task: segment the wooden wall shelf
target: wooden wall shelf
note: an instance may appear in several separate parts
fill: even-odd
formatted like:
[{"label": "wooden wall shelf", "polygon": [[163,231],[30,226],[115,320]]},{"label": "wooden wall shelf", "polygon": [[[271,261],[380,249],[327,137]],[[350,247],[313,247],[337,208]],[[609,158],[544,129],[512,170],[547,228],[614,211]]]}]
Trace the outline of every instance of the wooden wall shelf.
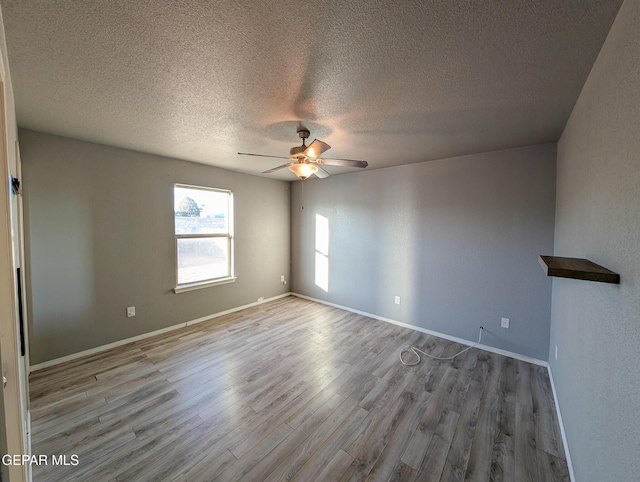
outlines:
[{"label": "wooden wall shelf", "polygon": [[539,255],[539,261],[543,269],[548,276],[560,277],[618,284],[620,281],[620,275],[586,259],[549,256]]}]

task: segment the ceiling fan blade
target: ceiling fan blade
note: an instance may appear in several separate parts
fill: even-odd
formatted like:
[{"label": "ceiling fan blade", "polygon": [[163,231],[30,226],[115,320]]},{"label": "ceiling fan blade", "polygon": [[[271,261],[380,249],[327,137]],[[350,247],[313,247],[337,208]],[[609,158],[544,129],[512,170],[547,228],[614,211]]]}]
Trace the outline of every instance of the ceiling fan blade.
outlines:
[{"label": "ceiling fan blade", "polygon": [[270,173],[275,171],[289,166],[295,163],[292,163],[294,162],[285,164],[279,166],[262,172],[262,174]]},{"label": "ceiling fan blade", "polygon": [[330,176],[330,174],[320,166],[316,164],[316,167],[318,167],[318,171],[315,172],[315,175],[319,178],[326,178]]},{"label": "ceiling fan blade", "polygon": [[323,142],[316,139],[304,150],[304,155],[311,158],[317,158],[326,151],[331,148],[331,146]]},{"label": "ceiling fan blade", "polygon": [[290,159],[290,157],[278,156],[265,155],[261,154],[247,153],[240,153],[239,151],[238,155],[254,156],[259,157],[275,158],[280,159]]},{"label": "ceiling fan blade", "polygon": [[323,165],[334,166],[351,167],[364,168],[368,166],[368,162],[366,161],[353,160],[343,159],[332,159],[324,158],[322,159],[317,159],[317,163]]}]

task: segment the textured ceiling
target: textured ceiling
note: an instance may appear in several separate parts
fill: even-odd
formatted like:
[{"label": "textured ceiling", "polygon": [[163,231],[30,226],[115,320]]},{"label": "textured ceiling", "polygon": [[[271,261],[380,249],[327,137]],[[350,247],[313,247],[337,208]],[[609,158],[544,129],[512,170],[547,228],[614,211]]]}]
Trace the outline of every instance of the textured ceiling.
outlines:
[{"label": "textured ceiling", "polygon": [[[160,1],[156,0],[1,0],[19,125],[35,130],[254,173],[278,166],[283,160],[237,156],[238,151],[287,156],[289,148],[299,143],[295,128],[301,121],[317,137],[333,146],[325,156],[366,160],[376,168],[553,141],[558,139],[622,1],[618,0],[512,0],[497,1],[457,0],[389,1],[373,0],[296,2],[291,0]],[[292,173],[283,170],[268,177],[295,180]],[[350,170],[328,167],[334,175]]]}]

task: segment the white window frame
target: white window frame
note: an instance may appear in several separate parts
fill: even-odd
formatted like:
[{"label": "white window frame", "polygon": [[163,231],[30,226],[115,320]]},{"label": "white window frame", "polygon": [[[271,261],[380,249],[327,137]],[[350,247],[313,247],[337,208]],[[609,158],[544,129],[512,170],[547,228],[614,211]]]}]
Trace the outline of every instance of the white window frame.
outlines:
[{"label": "white window frame", "polygon": [[[174,213],[175,261],[175,274],[176,286],[173,292],[178,293],[215,286],[223,284],[232,283],[237,279],[234,272],[234,244],[233,225],[234,213],[233,192],[228,190],[203,186],[175,183],[173,193],[175,196],[175,188],[182,188],[206,191],[218,192],[228,194],[229,198],[228,210],[227,229],[227,233],[186,234],[177,234],[175,231],[175,213]],[[228,262],[227,275],[223,277],[206,279],[189,283],[178,284],[178,243],[179,239],[197,239],[199,238],[226,238],[228,250]]]}]

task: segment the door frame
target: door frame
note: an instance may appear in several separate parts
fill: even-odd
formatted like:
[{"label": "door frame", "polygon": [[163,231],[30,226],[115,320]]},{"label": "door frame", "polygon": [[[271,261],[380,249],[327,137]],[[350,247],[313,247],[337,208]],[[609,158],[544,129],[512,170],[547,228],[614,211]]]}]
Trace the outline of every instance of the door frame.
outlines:
[{"label": "door frame", "polygon": [[[28,410],[25,409],[28,398],[24,358],[20,356],[20,342],[18,324],[18,298],[16,278],[16,263],[12,227],[12,204],[10,184],[11,174],[11,161],[9,148],[13,143],[8,140],[7,117],[7,100],[5,67],[0,55],[0,207],[0,349],[2,374],[7,380],[6,387],[2,389],[4,405],[4,424],[8,455],[28,455],[30,451],[27,434],[28,418]],[[9,482],[21,482],[30,480],[28,465],[7,465]]]}]

